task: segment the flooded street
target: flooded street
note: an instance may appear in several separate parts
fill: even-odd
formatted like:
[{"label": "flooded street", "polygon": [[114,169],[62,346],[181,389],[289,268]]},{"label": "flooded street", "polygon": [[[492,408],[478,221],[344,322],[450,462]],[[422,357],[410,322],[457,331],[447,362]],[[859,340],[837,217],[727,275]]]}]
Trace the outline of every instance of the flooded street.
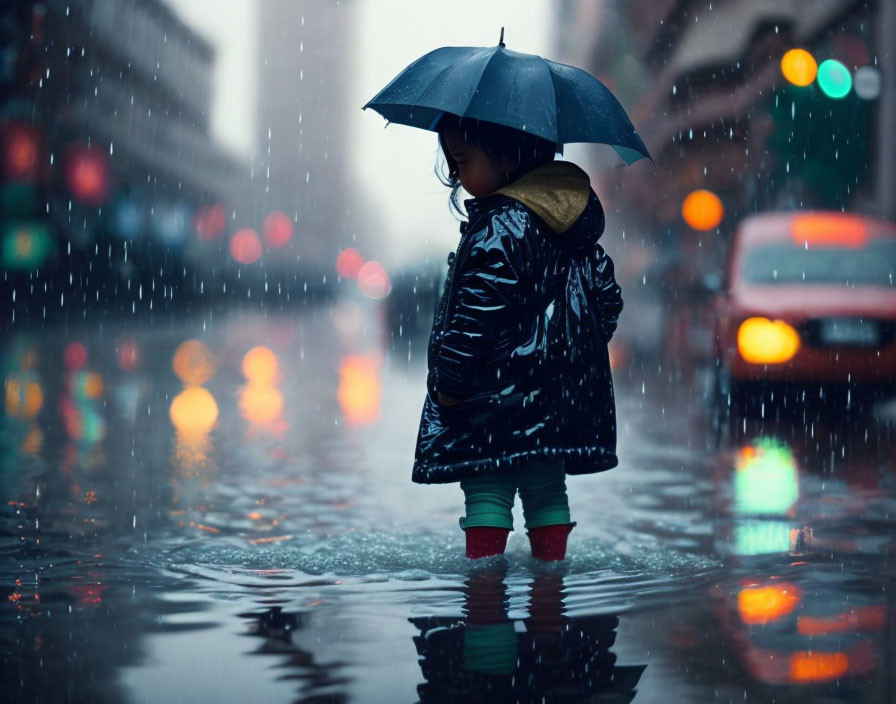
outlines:
[{"label": "flooded street", "polygon": [[108,323],[12,334],[2,343],[7,384],[2,443],[2,687],[9,701],[331,702],[546,701],[891,702],[896,697],[893,540],[896,517],[894,434],[886,406],[861,415],[850,409],[785,420],[739,419],[719,434],[713,428],[699,373],[692,383],[670,384],[668,375],[617,370],[620,467],[602,474],[568,478],[574,529],[567,560],[553,566],[530,558],[519,503],[506,557],[474,561],[463,558],[462,495],[456,484],[421,486],[409,481],[415,436],[425,389],[425,340],[391,334],[376,302],[358,299],[291,314],[237,312],[137,327]]}]

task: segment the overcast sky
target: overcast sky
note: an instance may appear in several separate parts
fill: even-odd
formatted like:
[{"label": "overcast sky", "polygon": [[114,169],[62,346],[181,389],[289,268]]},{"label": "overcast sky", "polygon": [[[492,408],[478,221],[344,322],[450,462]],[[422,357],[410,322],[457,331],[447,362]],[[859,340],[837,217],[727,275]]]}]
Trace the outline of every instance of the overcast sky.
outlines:
[{"label": "overcast sky", "polygon": [[[383,129],[385,121],[373,111],[359,109],[401,70],[424,53],[441,46],[488,46],[497,44],[502,24],[505,28],[505,44],[515,51],[550,55],[552,0],[455,0],[449,3],[432,0],[352,0],[347,10],[358,14],[353,39],[335,38],[347,42],[346,51],[351,52],[355,69],[346,77],[345,86],[358,110],[349,120],[349,139],[356,157],[350,167],[359,186],[376,209],[379,250],[367,255],[391,266],[433,255],[440,258],[457,244],[457,224],[447,207],[447,191],[433,175],[437,145],[435,133],[396,125]],[[167,0],[183,20],[212,42],[217,51],[212,126],[215,136],[231,150],[247,158],[255,147],[253,63],[256,55],[256,0]]]}]

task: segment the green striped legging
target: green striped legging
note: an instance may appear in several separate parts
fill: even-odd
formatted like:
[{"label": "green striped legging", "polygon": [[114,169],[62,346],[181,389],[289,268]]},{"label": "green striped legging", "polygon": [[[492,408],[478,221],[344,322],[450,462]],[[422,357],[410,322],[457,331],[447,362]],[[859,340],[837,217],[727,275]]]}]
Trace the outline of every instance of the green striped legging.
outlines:
[{"label": "green striped legging", "polygon": [[491,474],[460,481],[460,485],[465,495],[466,516],[460,519],[461,528],[487,526],[513,530],[512,509],[517,489],[521,497],[526,529],[570,523],[570,515],[565,482],[565,466],[562,458],[542,458],[509,472]]}]

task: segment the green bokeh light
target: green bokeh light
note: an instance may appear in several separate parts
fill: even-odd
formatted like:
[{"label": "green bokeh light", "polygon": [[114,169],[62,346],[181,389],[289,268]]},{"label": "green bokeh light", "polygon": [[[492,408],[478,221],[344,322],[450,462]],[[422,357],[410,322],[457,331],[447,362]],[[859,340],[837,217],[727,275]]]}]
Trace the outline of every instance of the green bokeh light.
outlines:
[{"label": "green bokeh light", "polygon": [[852,77],[848,69],[840,62],[832,59],[828,59],[820,64],[817,75],[817,80],[820,88],[828,97],[839,99],[845,97],[850,91],[852,87]]},{"label": "green bokeh light", "polygon": [[48,257],[53,255],[55,249],[49,229],[46,225],[36,222],[4,223],[0,228],[0,264],[7,269],[34,269],[40,267]]},{"label": "green bokeh light", "polygon": [[739,514],[764,515],[785,515],[798,500],[799,492],[798,474],[795,461],[791,451],[787,446],[774,440],[762,438],[752,446],[743,449],[738,460],[734,478],[734,511]]}]

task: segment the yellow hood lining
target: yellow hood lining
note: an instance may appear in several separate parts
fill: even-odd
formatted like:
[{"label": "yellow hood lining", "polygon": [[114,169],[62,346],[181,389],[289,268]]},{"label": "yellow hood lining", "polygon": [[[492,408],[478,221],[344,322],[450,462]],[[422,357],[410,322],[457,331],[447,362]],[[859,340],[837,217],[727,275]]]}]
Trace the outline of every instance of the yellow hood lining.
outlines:
[{"label": "yellow hood lining", "polygon": [[555,232],[562,233],[569,229],[581,215],[588,202],[590,191],[590,180],[586,172],[573,163],[565,161],[554,161],[535,168],[509,185],[495,192],[507,196],[524,204],[537,214]]}]

